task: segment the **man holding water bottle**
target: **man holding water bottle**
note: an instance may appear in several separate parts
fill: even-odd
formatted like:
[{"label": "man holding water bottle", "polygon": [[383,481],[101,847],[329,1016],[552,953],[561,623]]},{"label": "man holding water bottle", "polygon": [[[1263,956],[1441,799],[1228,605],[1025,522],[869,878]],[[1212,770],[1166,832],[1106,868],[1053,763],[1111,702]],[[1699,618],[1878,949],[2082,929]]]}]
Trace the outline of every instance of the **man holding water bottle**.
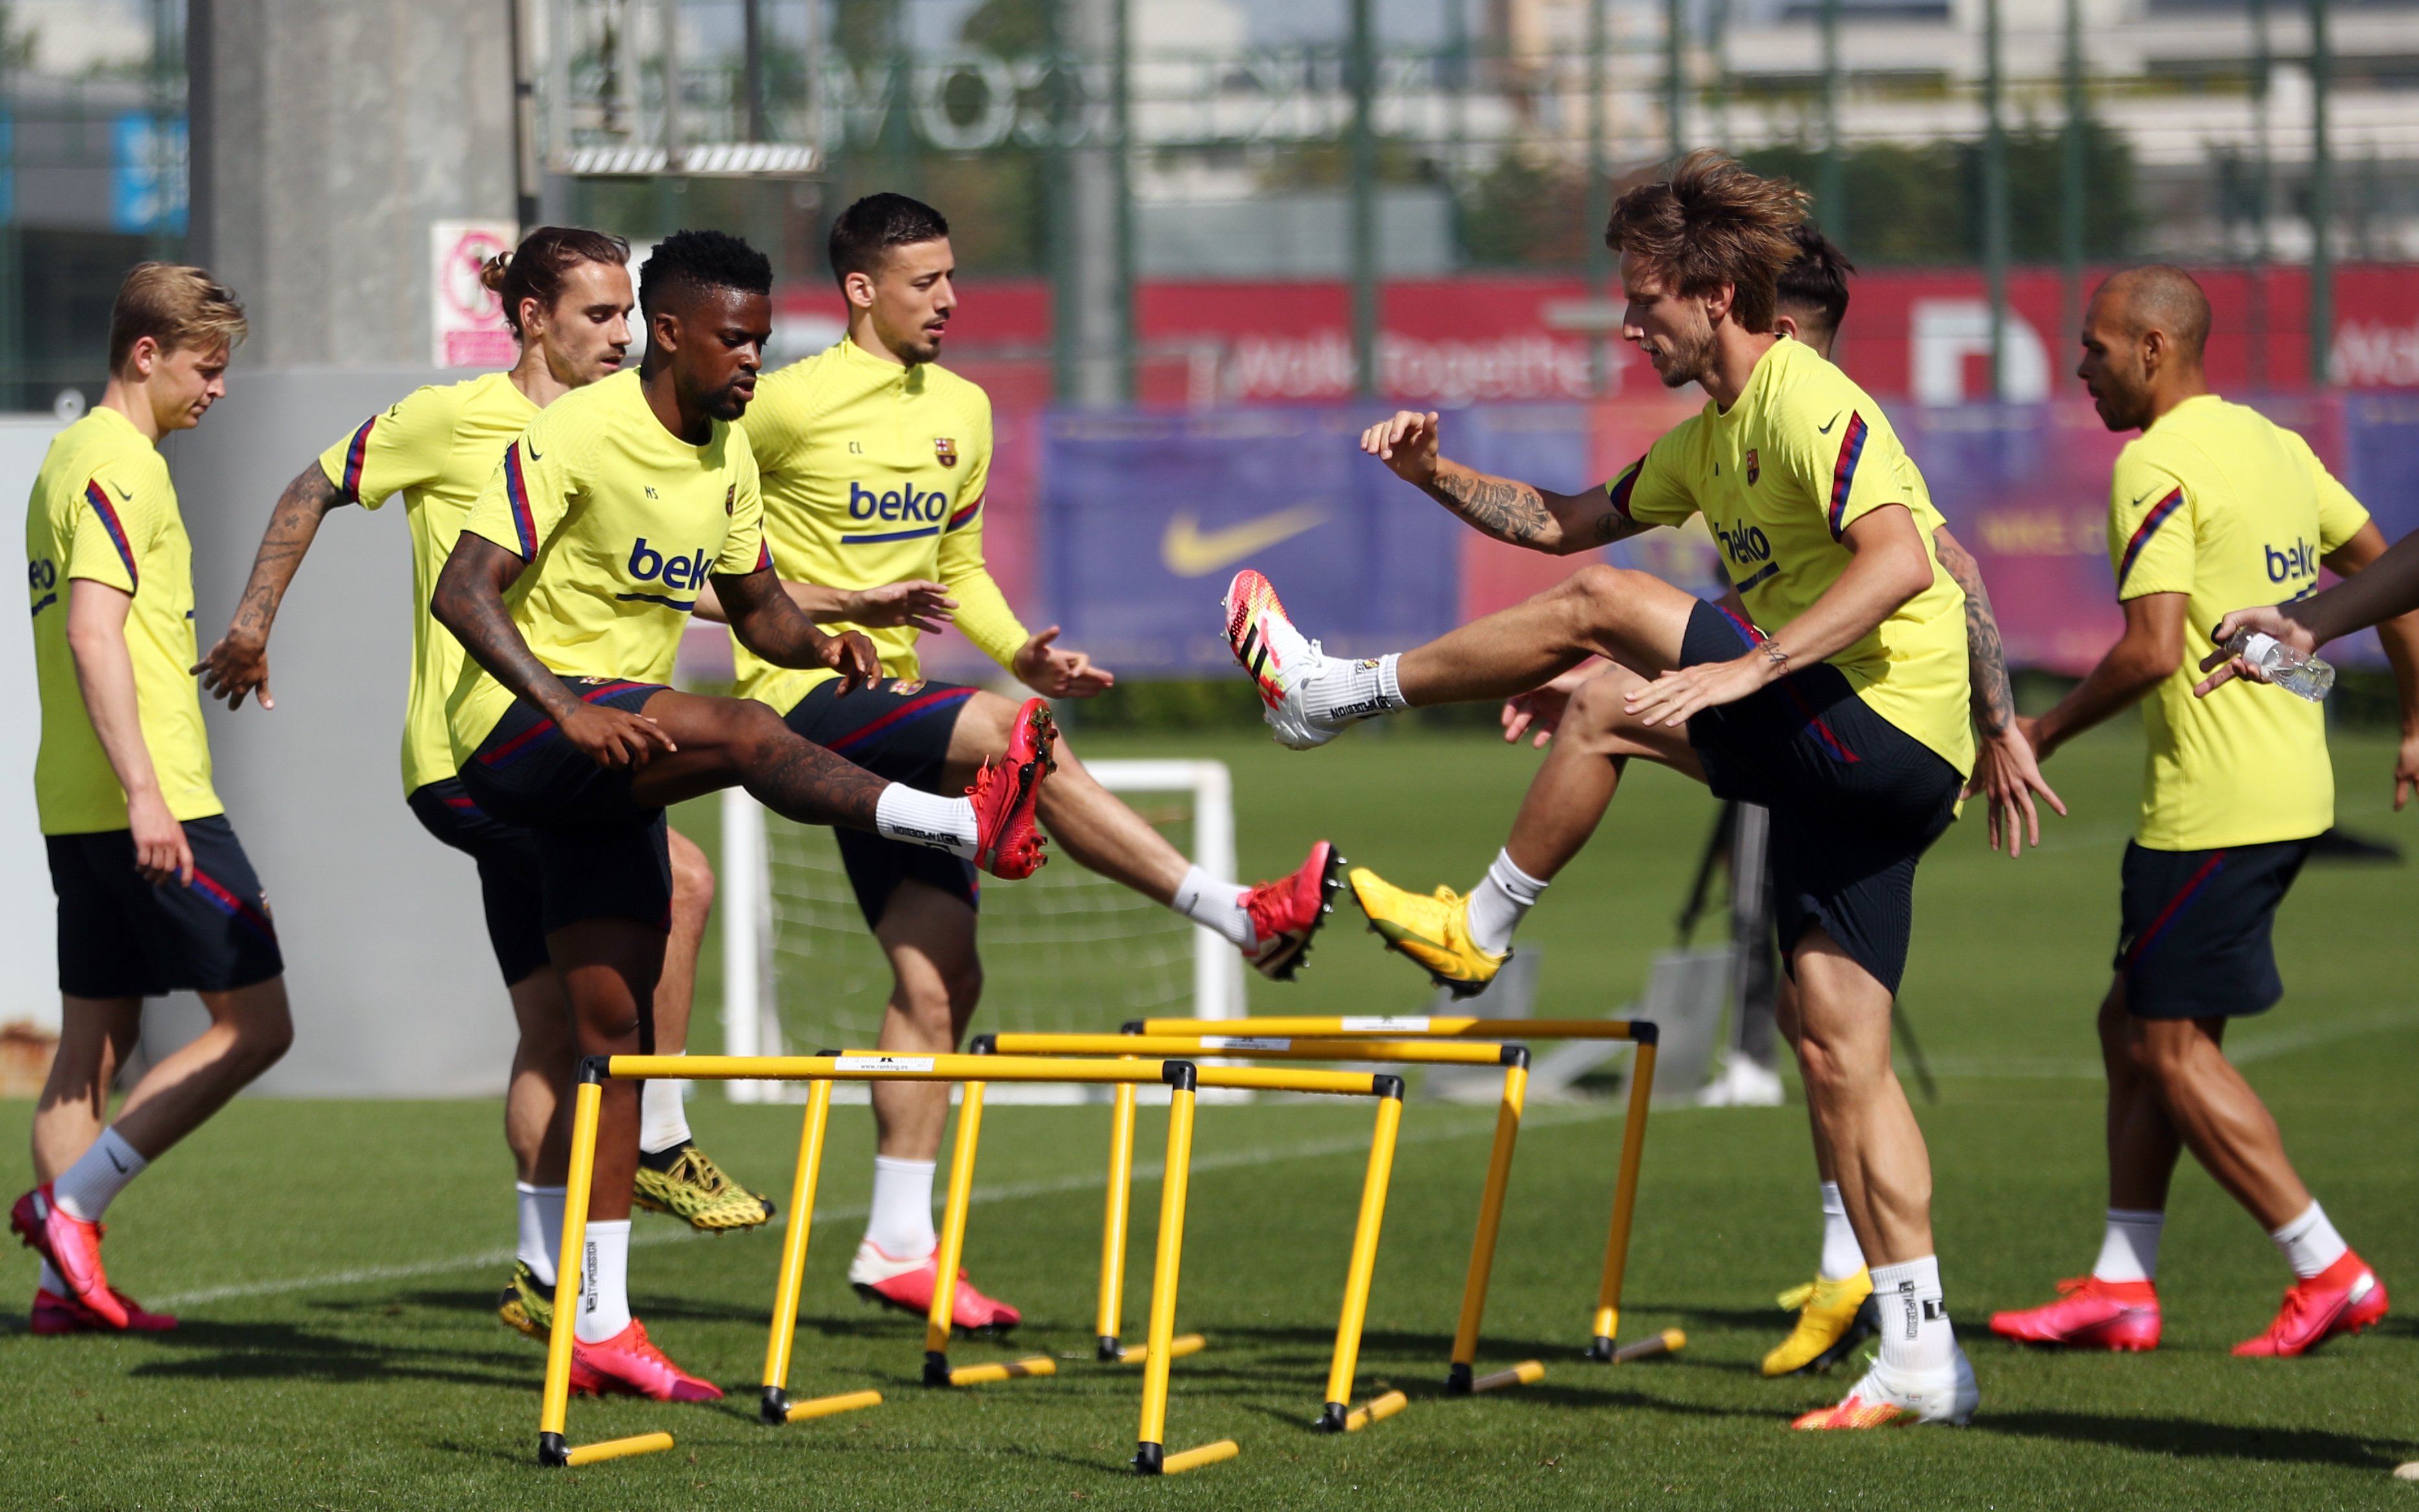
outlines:
[{"label": "man holding water bottle", "polygon": [[[2121,920],[2114,980],[2098,1016],[2108,1089],[2109,1205],[2103,1248],[2091,1273],[2044,1307],[1994,1316],[1992,1330],[2017,1342],[2127,1350],[2154,1349],[2162,1332],[2154,1273],[2170,1179],[2182,1147],[2270,1232],[2298,1278],[2269,1328],[2234,1348],[2237,1355],[2293,1356],[2386,1316],[2385,1288],[2338,1234],[2291,1167],[2274,1120],[2221,1048],[2229,1019],[2264,1012],[2283,995],[2270,936],[2275,913],[2317,836],[2333,825],[2333,779],[2317,688],[2256,687],[2247,698],[2196,700],[2193,686],[2221,614],[2244,603],[2315,592],[2320,567],[2353,574],[2386,549],[2380,532],[2299,436],[2211,393],[2202,369],[2211,306],[2183,270],[2157,265],[2117,273],[2099,288],[2085,316],[2079,373],[2110,430],[2139,430],[2113,472],[2108,543],[2126,629],[2086,680],[2042,717],[2019,721],[2044,762],[2062,743],[2142,700],[2149,750],[2138,830],[2123,857]],[[2419,616],[2382,628],[2411,730],[2419,720]],[[2419,735],[2403,744],[2397,781],[2419,770]]]}]

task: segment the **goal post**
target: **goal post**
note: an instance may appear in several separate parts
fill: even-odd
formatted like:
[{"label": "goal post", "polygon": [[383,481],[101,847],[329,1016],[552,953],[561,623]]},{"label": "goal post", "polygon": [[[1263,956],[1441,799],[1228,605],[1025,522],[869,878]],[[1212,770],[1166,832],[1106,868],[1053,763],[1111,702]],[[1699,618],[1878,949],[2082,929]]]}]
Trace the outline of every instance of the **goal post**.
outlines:
[{"label": "goal post", "polygon": [[[887,969],[857,910],[828,830],[779,820],[741,789],[722,794],[719,894],[722,917],[724,1052],[733,1057],[869,1047],[891,986]],[[1140,1016],[1236,1018],[1245,1013],[1241,954],[1223,937],[1076,865],[1061,851],[1032,882],[984,887],[985,1027],[1051,1032],[1107,1031]],[[1158,800],[1136,808],[1214,880],[1234,881],[1236,860],[1231,774],[1220,760],[1173,758],[1087,761],[1086,767],[1109,792]],[[732,1102],[780,1101],[792,1090],[778,1084],[734,1079],[724,1084]]]}]

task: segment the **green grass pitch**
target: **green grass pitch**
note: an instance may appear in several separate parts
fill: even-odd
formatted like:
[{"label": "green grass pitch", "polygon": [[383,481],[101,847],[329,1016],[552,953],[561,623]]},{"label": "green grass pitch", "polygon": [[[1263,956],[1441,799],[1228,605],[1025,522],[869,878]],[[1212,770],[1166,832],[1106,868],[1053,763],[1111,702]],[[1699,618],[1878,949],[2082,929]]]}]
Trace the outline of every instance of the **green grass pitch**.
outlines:
[{"label": "green grass pitch", "polygon": [[[2298,1362],[2234,1361],[2226,1347],[2265,1324],[2288,1276],[2266,1238],[2187,1161],[2165,1245],[2166,1346],[2147,1358],[2017,1352],[1983,1332],[1991,1309],[2038,1302],[2092,1261],[2103,1200],[2093,1012],[2113,939],[2118,856],[2130,826],[2141,749],[2130,729],[2078,743],[2050,769],[2073,809],[2040,855],[2013,864],[1986,852],[1978,813],[1942,841],[1924,869],[1905,1003],[1939,1075],[1940,1102],[1923,1105],[1948,1292],[1985,1394],[1972,1427],[1811,1438],[1783,1432],[1786,1415],[1836,1396],[1846,1379],[1762,1381],[1755,1363],[1785,1328],[1773,1294],[1810,1273],[1818,1237],[1803,1109],[1662,1112],[1651,1123],[1623,1335],[1681,1325],[1691,1341],[1678,1359],[1612,1368],[1581,1362],[1619,1124],[1610,1105],[1539,1106],[1520,1144],[1481,1365],[1543,1357],[1544,1381],[1471,1402],[1440,1393],[1491,1113],[1415,1102],[1408,1111],[1363,1356],[1361,1397],[1392,1384],[1412,1396],[1404,1414],[1348,1439],[1313,1435],[1370,1114],[1365,1104],[1204,1108],[1179,1325],[1212,1341],[1175,1367],[1169,1449],[1234,1436],[1241,1458],[1159,1484],[1132,1477],[1136,1375],[1071,1360],[1056,1379],[937,1394],[916,1386],[921,1325],[862,1309],[841,1280],[868,1183],[869,1117],[838,1108],[793,1378],[794,1395],[878,1386],[884,1407],[774,1431],[752,1420],[778,1242],[773,1234],[693,1240],[643,1214],[631,1267],[635,1305],[674,1357],[734,1389],[718,1407],[574,1403],[573,1441],[670,1427],[675,1452],[563,1473],[532,1464],[542,1353],[491,1318],[514,1222],[496,1104],[240,1102],[135,1186],[111,1214],[116,1277],[186,1321],[162,1339],[36,1339],[23,1333],[31,1259],[0,1313],[0,1504],[11,1507],[528,1507],[1458,1506],[2316,1507],[2417,1504],[2388,1471],[2419,1454],[2418,1018],[2408,872],[2314,866],[2282,916],[2287,1002],[2235,1040],[2313,1187],[2403,1304],[2382,1328]],[[1404,884],[1471,883],[1498,844],[1535,757],[1478,738],[1389,731],[1302,757],[1245,738],[1089,741],[1093,754],[1216,753],[1234,764],[1245,872],[1277,872],[1317,832]],[[1026,1309],[1016,1350],[1088,1355],[1105,1109],[1001,1107],[989,1119],[968,1263],[983,1286]],[[1667,774],[1639,768],[1588,855],[1554,887],[1523,937],[1545,953],[1540,1013],[1601,1014],[1632,998],[1671,924],[1710,814],[1703,794]],[[1415,1011],[1425,985],[1360,930],[1348,903],[1295,988],[1254,983],[1258,1011]],[[742,1178],[786,1195],[797,1112],[729,1105],[708,1091],[691,1104],[701,1139]],[[2347,825],[2412,839],[2386,804],[2387,745],[2348,738],[2336,745]],[[1140,1336],[1157,1187],[1138,1187],[1127,1336]],[[30,1103],[0,1103],[0,1145],[20,1149]],[[708,960],[700,1043],[710,1049],[716,964]],[[1011,1351],[961,1343],[961,1363]]]}]

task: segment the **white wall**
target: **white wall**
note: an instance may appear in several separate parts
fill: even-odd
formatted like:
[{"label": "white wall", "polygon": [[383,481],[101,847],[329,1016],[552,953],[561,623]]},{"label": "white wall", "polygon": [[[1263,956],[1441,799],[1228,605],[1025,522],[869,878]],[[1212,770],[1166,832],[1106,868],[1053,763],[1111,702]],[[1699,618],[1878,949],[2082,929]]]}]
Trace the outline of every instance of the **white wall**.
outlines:
[{"label": "white wall", "polygon": [[[39,736],[39,698],[29,618],[21,600],[0,618],[0,706],[13,713],[0,723],[0,854],[8,859],[0,866],[0,957],[17,964],[0,979],[0,1022],[28,1019],[55,1031],[60,1017],[55,971],[54,911],[34,796],[33,775]],[[27,501],[49,442],[63,425],[48,416],[0,416],[0,501]]]}]

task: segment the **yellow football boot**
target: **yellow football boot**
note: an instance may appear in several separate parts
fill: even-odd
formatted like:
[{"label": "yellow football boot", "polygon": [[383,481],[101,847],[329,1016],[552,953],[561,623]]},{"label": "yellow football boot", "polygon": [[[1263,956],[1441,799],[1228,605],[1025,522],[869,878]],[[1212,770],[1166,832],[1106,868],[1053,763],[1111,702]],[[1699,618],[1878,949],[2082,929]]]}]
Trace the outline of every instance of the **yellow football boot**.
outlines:
[{"label": "yellow football boot", "polygon": [[655,1155],[642,1152],[633,1186],[633,1201],[637,1206],[675,1217],[703,1232],[724,1232],[757,1227],[767,1223],[775,1213],[775,1202],[732,1181],[693,1140]]},{"label": "yellow football boot", "polygon": [[1480,950],[1468,936],[1468,901],[1446,887],[1439,887],[1432,895],[1414,894],[1392,886],[1366,868],[1354,868],[1347,876],[1357,902],[1389,949],[1403,954],[1427,970],[1435,981],[1459,998],[1483,992],[1511,953]]},{"label": "yellow football boot", "polygon": [[1783,1310],[1795,1310],[1799,1316],[1793,1333],[1763,1360],[1762,1370],[1765,1378],[1827,1369],[1875,1330],[1869,1269],[1860,1269],[1854,1275],[1839,1280],[1816,1280],[1780,1293],[1777,1303]]}]

